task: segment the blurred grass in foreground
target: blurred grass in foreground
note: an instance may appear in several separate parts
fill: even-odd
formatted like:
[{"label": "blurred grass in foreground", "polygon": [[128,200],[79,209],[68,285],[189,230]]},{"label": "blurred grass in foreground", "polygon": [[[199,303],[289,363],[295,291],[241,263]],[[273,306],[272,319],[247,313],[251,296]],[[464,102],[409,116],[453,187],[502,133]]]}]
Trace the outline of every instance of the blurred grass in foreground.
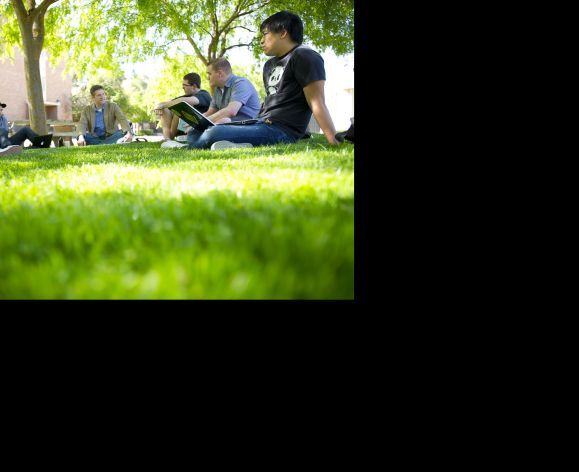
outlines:
[{"label": "blurred grass in foreground", "polygon": [[354,146],[327,147],[321,135],[298,144],[217,151],[195,151],[160,148],[158,143],[72,148],[26,150],[20,155],[0,158],[0,299],[354,299]]}]

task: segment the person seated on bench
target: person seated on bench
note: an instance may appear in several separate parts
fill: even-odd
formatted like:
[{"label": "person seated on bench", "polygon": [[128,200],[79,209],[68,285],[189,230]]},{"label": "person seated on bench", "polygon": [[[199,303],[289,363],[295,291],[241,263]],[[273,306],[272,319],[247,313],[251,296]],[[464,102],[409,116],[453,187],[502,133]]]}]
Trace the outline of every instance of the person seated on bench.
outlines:
[{"label": "person seated on bench", "polygon": [[[9,129],[7,117],[4,114],[4,109],[7,105],[4,103],[0,103],[0,139],[6,146],[10,145],[14,145],[21,146],[27,139],[31,141],[35,138],[41,136],[34,132],[30,127],[26,126],[17,131],[13,136],[9,137],[8,136]],[[43,138],[51,139],[53,135],[44,135]],[[6,144],[5,138],[10,144]]]},{"label": "person seated on bench", "polygon": [[328,143],[332,145],[340,144],[335,137],[336,131],[325,102],[324,90],[326,77],[323,58],[315,51],[302,45],[303,39],[303,23],[300,17],[288,11],[281,11],[267,18],[260,26],[260,42],[263,52],[271,58],[264,64],[263,77],[266,94],[265,100],[257,117],[259,122],[254,124],[230,126],[222,125],[213,126],[202,132],[194,129],[188,133],[189,149],[202,148],[218,149],[232,147],[247,147],[285,143],[295,143],[305,135],[312,113],[323,132]]},{"label": "person seated on bench", "polygon": [[183,131],[185,123],[169,110],[168,107],[180,102],[185,102],[196,108],[202,113],[207,111],[211,102],[211,95],[205,90],[201,89],[201,77],[195,72],[186,74],[183,78],[182,87],[185,93],[184,95],[175,98],[169,101],[159,103],[154,110],[155,114],[160,117],[160,121],[163,131],[164,140],[173,139],[178,136],[187,134]]},{"label": "person seated on bench", "polygon": [[[80,134],[78,138],[78,146],[89,145],[114,144],[123,137],[125,142],[131,142],[133,138],[128,120],[118,105],[112,102],[107,101],[105,89],[100,85],[93,85],[90,90],[93,104],[86,106],[82,111],[78,127]],[[122,131],[117,128],[120,123]]]}]

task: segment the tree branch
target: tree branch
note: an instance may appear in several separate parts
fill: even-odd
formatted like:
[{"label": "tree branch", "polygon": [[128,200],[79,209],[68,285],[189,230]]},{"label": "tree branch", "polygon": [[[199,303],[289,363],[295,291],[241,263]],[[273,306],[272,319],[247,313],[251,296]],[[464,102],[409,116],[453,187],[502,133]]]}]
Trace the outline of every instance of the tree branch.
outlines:
[{"label": "tree branch", "polygon": [[237,28],[241,28],[246,30],[250,32],[251,33],[256,33],[256,31],[248,28],[244,26],[240,25],[237,25],[230,29],[232,30]]},{"label": "tree branch", "polygon": [[227,50],[232,49],[238,47],[252,46],[252,43],[247,43],[249,44],[239,44],[227,47],[228,48],[223,48],[220,53],[220,56],[218,57],[223,57],[223,56]]},{"label": "tree branch", "polygon": [[184,38],[178,38],[168,42],[162,45],[155,45],[154,48],[155,51],[159,50],[168,46],[176,42],[183,41],[188,41],[188,38],[186,37]]},{"label": "tree branch", "polygon": [[187,34],[187,39],[194,49],[197,55],[202,61],[205,64],[209,63],[208,62],[208,58],[205,57],[197,44],[189,34]]},{"label": "tree branch", "polygon": [[24,7],[22,0],[11,0],[14,9],[16,14],[19,21],[19,23],[23,21],[27,15],[27,13]]},{"label": "tree branch", "polygon": [[[188,31],[187,32],[183,32],[186,36],[186,40],[190,43],[198,57],[199,57],[204,64],[207,64],[208,60],[203,54],[196,42],[191,36]],[[169,9],[171,9],[174,15],[179,18],[179,14],[173,7],[170,3],[165,0],[160,1]]]},{"label": "tree branch", "polygon": [[35,22],[38,17],[43,16],[46,12],[49,6],[59,1],[60,0],[43,0],[43,2],[37,7],[32,9],[29,13],[30,21]]}]

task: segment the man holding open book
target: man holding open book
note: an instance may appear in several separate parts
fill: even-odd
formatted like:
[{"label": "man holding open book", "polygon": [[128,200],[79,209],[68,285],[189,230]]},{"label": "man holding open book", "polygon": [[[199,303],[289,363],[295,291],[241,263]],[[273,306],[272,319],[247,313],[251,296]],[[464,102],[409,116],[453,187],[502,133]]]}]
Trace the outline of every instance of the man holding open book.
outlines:
[{"label": "man holding open book", "polygon": [[159,103],[155,108],[154,111],[159,118],[163,131],[164,140],[171,140],[180,135],[185,135],[185,123],[172,113],[169,107],[178,103],[183,102],[195,107],[202,112],[206,112],[210,106],[211,100],[211,95],[205,90],[201,89],[201,79],[199,74],[193,72],[186,74],[183,78],[182,87],[185,94],[168,101]]}]

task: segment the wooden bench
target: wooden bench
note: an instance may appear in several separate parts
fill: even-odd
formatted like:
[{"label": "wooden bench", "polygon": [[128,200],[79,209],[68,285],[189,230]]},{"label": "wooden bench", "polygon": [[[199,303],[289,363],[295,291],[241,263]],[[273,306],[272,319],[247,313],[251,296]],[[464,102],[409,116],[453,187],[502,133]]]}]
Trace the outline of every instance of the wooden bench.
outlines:
[{"label": "wooden bench", "polygon": [[[61,137],[68,140],[72,144],[72,138],[78,136],[77,128],[78,122],[63,120],[47,120],[48,133],[53,135],[53,141],[55,146],[58,146],[58,139]],[[26,126],[30,126],[30,120],[13,120],[11,126],[20,126],[18,127]]]},{"label": "wooden bench", "polygon": [[68,140],[72,146],[72,138],[78,136],[77,127],[78,123],[73,121],[64,121],[50,120],[46,122],[52,129],[53,138],[53,142],[58,146],[58,138],[62,137],[65,141]]}]

